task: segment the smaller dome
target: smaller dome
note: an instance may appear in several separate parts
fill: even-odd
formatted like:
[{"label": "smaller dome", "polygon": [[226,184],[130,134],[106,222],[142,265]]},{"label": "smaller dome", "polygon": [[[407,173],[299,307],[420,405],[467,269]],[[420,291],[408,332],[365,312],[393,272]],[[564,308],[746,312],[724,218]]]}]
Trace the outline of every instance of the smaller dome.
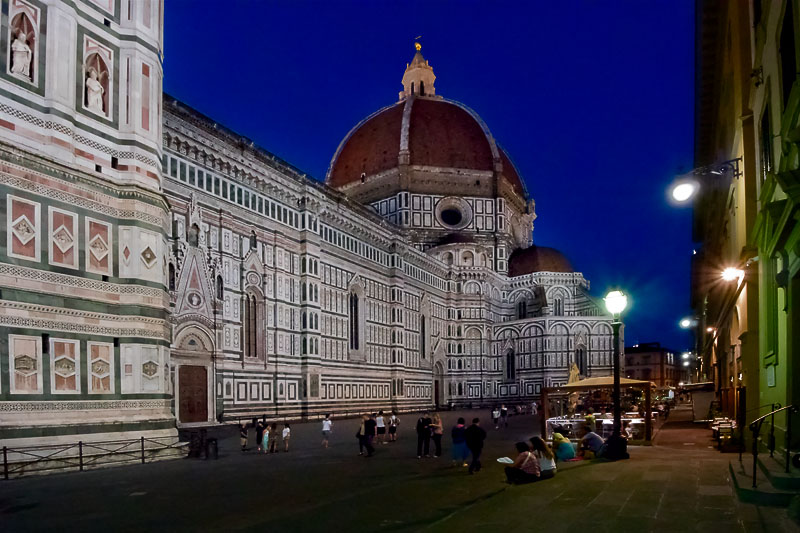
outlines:
[{"label": "smaller dome", "polygon": [[509,267],[508,271],[509,277],[513,277],[520,276],[536,272],[555,272],[572,273],[574,270],[569,260],[559,251],[553,248],[537,246],[536,245],[523,249],[519,249],[512,253],[509,259]]}]

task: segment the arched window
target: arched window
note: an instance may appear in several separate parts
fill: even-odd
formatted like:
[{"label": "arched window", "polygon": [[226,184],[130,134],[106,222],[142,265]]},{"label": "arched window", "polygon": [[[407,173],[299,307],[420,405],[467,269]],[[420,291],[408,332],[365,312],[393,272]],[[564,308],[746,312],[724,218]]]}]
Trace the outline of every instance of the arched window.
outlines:
[{"label": "arched window", "polygon": [[349,321],[350,349],[353,350],[359,350],[360,345],[359,332],[359,299],[358,295],[354,293],[350,293],[349,300]]},{"label": "arched window", "polygon": [[175,291],[176,283],[176,274],[174,264],[170,263],[168,269],[168,286],[170,291]]},{"label": "arched window", "polygon": [[424,83],[425,82],[421,80],[419,84],[420,94],[422,96],[426,95],[425,94]]},{"label": "arched window", "polygon": [[216,296],[218,300],[220,300],[224,299],[224,288],[223,279],[221,275],[218,275],[216,281]]},{"label": "arched window", "polygon": [[304,337],[302,340],[302,345],[301,352],[304,356],[305,355],[308,353],[307,348],[307,339]]},{"label": "arched window", "polygon": [[259,307],[258,297],[254,294],[249,292],[244,295],[243,321],[244,329],[244,349],[246,357],[255,358],[260,356],[258,345],[258,341]]},{"label": "arched window", "polygon": [[423,314],[420,319],[420,354],[422,359],[425,359],[426,349],[426,341],[427,337],[426,326],[426,318]]},{"label": "arched window", "polygon": [[554,310],[553,314],[556,316],[563,316],[564,311],[563,308],[563,301],[561,297],[558,297],[554,299]]},{"label": "arched window", "polygon": [[527,301],[523,299],[518,304],[518,319],[522,319],[527,318]]},{"label": "arched window", "polygon": [[460,358],[457,362],[457,369],[460,370],[463,368],[462,361]]},{"label": "arched window", "polygon": [[514,380],[516,373],[516,365],[515,354],[513,349],[506,354],[505,369],[505,380]]},{"label": "arched window", "polygon": [[579,374],[585,376],[589,374],[587,374],[588,368],[588,360],[586,350],[584,347],[579,347],[576,351],[575,358],[576,364],[579,370]]},{"label": "arched window", "polygon": [[411,82],[411,93],[413,96],[415,89],[415,83],[413,82]]},{"label": "arched window", "polygon": [[250,240],[250,249],[254,251],[257,247],[257,239],[256,235],[254,231],[251,231]]}]

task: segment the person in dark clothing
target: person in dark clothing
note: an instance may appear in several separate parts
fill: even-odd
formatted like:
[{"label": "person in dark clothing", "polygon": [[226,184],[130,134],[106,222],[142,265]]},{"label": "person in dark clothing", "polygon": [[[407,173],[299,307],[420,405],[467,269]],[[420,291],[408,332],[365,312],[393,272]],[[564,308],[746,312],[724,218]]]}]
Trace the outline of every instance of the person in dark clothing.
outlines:
[{"label": "person in dark clothing", "polygon": [[248,432],[246,425],[239,423],[240,438],[241,450],[245,452],[247,448]]},{"label": "person in dark clothing", "polygon": [[416,430],[418,438],[417,453],[418,458],[422,458],[423,452],[426,457],[429,457],[430,440],[431,436],[431,430],[430,426],[432,421],[427,412],[426,412],[417,420]]},{"label": "person in dark clothing", "polygon": [[366,449],[367,453],[366,457],[371,457],[374,453],[375,450],[372,444],[376,434],[377,423],[373,414],[364,422],[364,445]]},{"label": "person in dark clothing", "polygon": [[502,405],[500,410],[501,414],[501,421],[503,425],[507,428],[508,426],[508,408],[504,405]]},{"label": "person in dark clothing", "polygon": [[464,434],[467,447],[472,454],[472,461],[469,467],[469,474],[480,471],[481,467],[480,458],[485,440],[487,435],[485,431],[479,425],[479,418],[474,418],[470,427],[466,429]]},{"label": "person in dark clothing", "polygon": [[256,443],[257,451],[261,452],[262,448],[262,444],[263,434],[265,430],[264,424],[259,420],[256,426]]}]

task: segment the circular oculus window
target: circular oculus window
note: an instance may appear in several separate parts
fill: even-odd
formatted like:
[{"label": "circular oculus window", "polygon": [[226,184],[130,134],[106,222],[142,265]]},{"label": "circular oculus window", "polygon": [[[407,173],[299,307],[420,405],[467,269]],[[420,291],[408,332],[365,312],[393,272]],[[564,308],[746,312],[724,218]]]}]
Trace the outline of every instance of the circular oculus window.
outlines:
[{"label": "circular oculus window", "polygon": [[470,224],[472,217],[472,211],[469,204],[463,199],[456,197],[448,197],[443,199],[438,203],[436,211],[437,218],[442,225],[451,229],[462,229]]}]

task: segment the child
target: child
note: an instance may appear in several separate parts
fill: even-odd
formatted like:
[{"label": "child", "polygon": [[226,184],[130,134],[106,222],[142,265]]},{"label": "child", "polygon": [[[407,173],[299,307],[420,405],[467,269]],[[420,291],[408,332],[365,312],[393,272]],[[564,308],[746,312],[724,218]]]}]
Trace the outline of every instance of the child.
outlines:
[{"label": "child", "polygon": [[287,452],[289,451],[290,432],[291,434],[290,426],[287,422],[282,432],[282,438],[284,445],[284,451]]},{"label": "child", "polygon": [[246,426],[240,423],[239,425],[241,449],[243,452],[246,451],[247,445],[248,432]]},{"label": "child", "polygon": [[332,422],[330,419],[331,414],[327,414],[324,419],[322,423],[322,431],[323,439],[322,444],[324,448],[328,448],[329,441],[329,437],[332,429]]}]

